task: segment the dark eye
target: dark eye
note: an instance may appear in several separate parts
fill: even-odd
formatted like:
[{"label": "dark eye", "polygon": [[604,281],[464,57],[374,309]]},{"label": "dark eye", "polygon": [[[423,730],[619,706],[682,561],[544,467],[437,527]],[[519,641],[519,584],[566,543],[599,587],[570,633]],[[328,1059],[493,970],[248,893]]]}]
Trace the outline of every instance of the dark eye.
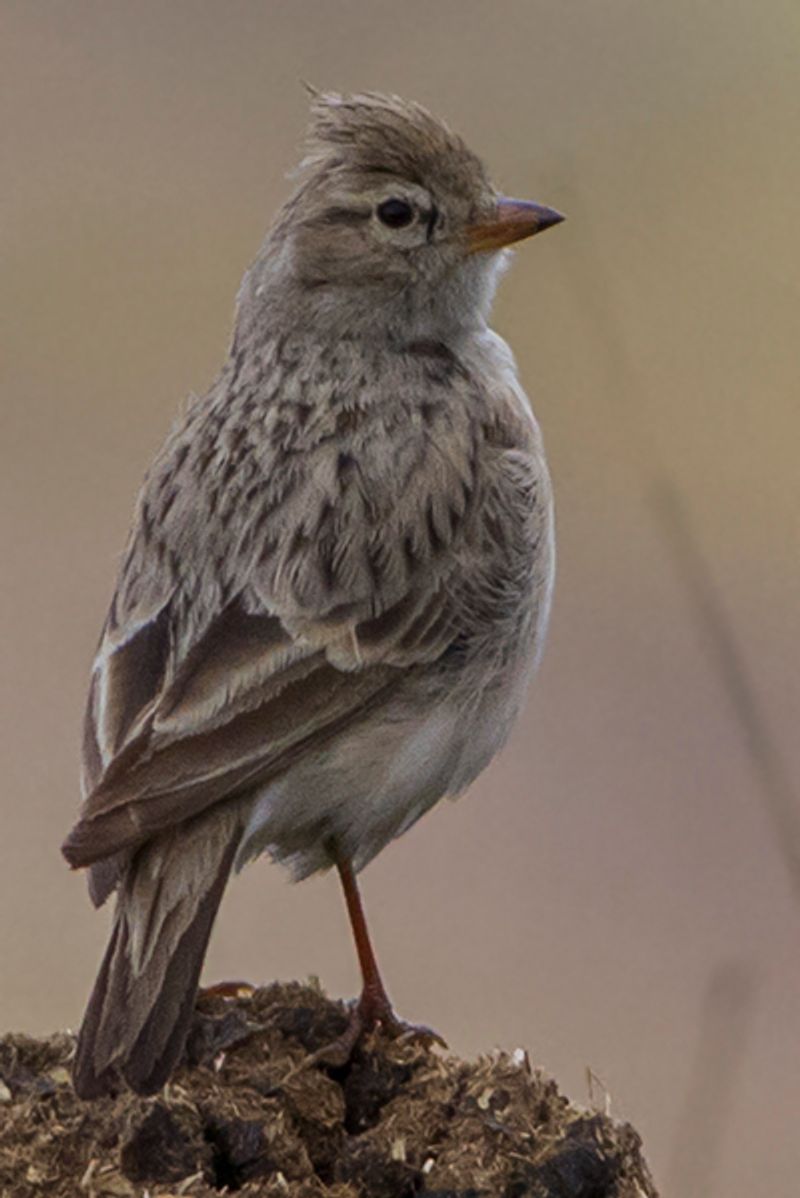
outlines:
[{"label": "dark eye", "polygon": [[390,198],[381,203],[377,209],[377,214],[382,223],[391,228],[400,228],[410,224],[414,216],[414,211],[410,204],[404,200],[397,198]]}]

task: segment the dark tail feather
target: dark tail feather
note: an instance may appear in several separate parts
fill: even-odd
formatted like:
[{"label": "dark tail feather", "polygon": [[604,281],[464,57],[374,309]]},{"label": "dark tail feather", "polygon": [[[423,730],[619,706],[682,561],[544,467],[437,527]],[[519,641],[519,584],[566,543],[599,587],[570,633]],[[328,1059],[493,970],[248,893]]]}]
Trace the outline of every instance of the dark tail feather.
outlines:
[{"label": "dark tail feather", "polygon": [[[130,888],[123,879],[112,934],[81,1026],[73,1069],[74,1088],[80,1097],[87,1099],[118,1091],[124,1082],[141,1095],[153,1093],[162,1087],[180,1059],[192,1017],[200,973],[212,926],[239,843],[234,829],[228,829],[234,834],[223,840],[210,885],[204,883],[199,901],[191,891],[170,909],[165,919],[155,919],[154,907],[160,902],[160,891],[157,885],[151,902],[131,911]],[[153,920],[157,942],[142,969],[136,974],[130,928],[133,920]],[[183,847],[176,842],[163,850],[162,871],[182,868],[176,857],[191,854],[191,835],[182,835]],[[143,863],[139,853],[128,869],[152,868],[152,855],[158,846],[147,846],[143,851],[150,859]],[[219,836],[219,829],[206,831],[209,841]]]},{"label": "dark tail feather", "polygon": [[114,1093],[119,1087],[119,1079],[116,1069],[110,1068],[97,1072],[94,1066],[92,1047],[102,1015],[109,987],[112,963],[117,956],[122,924],[117,919],[85,1012],[78,1038],[72,1073],[74,1087],[77,1094],[84,1099],[92,1099],[107,1093]]},{"label": "dark tail feather", "polygon": [[212,927],[230,871],[237,846],[235,842],[223,861],[215,882],[199,905],[196,917],[183,934],[171,958],[161,991],[125,1063],[122,1074],[132,1089],[143,1094],[153,1093],[163,1086],[181,1056],[194,1009],[199,978]]}]

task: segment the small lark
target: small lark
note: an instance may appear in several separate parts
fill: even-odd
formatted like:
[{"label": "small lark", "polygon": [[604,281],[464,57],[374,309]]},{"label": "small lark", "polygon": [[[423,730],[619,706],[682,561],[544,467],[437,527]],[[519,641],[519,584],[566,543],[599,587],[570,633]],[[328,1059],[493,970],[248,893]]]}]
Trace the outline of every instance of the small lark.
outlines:
[{"label": "small lark", "polygon": [[554,569],[551,490],[541,440],[507,346],[486,324],[506,247],[563,219],[550,208],[497,195],[481,162],[454,133],[418,105],[378,94],[314,96],[310,137],[300,184],[278,215],[242,285],[229,355],[216,382],[179,420],[146,477],[95,663],[85,723],[83,809],[62,850],[72,867],[89,867],[89,890],[96,906],[117,891],[113,931],[80,1031],[74,1074],[77,1093],[89,1098],[127,1085],[144,1094],[160,1089],[181,1057],[211,927],[229,875],[265,850],[300,878],[335,865],[341,876],[363,975],[363,992],[338,1049],[348,1052],[365,1029],[399,1027],[374,962],[354,875],[443,796],[458,795],[486,767],[508,736],[543,642]]}]

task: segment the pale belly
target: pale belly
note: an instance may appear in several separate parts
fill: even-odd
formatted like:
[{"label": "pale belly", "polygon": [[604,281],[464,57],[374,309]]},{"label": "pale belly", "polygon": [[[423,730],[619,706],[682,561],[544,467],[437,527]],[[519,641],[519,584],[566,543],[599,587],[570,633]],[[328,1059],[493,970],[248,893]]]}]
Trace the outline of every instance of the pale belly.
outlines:
[{"label": "pale belly", "polygon": [[534,659],[528,652],[515,670],[507,670],[501,684],[485,689],[464,679],[432,704],[430,693],[404,696],[340,736],[327,750],[319,751],[303,760],[255,794],[236,862],[237,869],[265,850],[289,867],[297,879],[333,865],[336,853],[348,858],[360,870],[391,840],[403,833],[441,798],[460,794],[482,772],[503,745],[523,701]]}]

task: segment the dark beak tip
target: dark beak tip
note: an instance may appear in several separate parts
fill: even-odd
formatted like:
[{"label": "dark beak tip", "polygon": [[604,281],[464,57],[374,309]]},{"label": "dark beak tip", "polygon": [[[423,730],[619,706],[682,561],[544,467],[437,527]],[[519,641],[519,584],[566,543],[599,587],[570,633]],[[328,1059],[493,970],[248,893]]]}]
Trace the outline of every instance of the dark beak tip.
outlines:
[{"label": "dark beak tip", "polygon": [[539,220],[539,230],[544,230],[563,222],[566,218],[565,214],[551,208],[541,206]]},{"label": "dark beak tip", "polygon": [[469,253],[498,250],[530,237],[565,220],[564,214],[557,210],[532,201],[498,196],[495,218],[481,221],[467,228],[467,244]]}]

